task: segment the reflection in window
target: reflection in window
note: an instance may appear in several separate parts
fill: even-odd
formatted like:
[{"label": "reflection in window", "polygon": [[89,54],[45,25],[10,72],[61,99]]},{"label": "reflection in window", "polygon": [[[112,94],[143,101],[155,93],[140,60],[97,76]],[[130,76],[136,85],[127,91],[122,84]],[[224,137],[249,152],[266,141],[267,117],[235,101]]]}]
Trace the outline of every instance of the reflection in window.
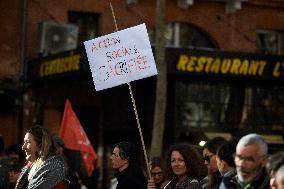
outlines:
[{"label": "reflection in window", "polygon": [[78,12],[71,11],[69,12],[68,13],[68,18],[70,23],[76,24],[79,28],[78,44],[82,44],[84,41],[92,39],[96,37],[97,37],[98,31],[98,21],[99,15],[94,13]]},{"label": "reflection in window", "polygon": [[254,116],[252,116],[256,119],[250,121],[258,125],[260,129],[264,130],[268,129],[266,127],[268,126],[276,130],[282,127],[283,129],[284,125],[284,96],[283,91],[284,93],[284,87],[274,87],[270,88],[257,88],[253,90],[254,95],[253,104],[255,107]]},{"label": "reflection in window", "polygon": [[273,31],[269,30],[257,30],[256,33],[256,51],[260,53],[267,54],[276,54],[274,55],[280,54],[281,46],[281,34],[278,32]]},{"label": "reflection in window", "polygon": [[225,121],[225,112],[228,104],[230,87],[229,86],[223,85],[214,85],[207,83],[188,83],[180,81],[175,82],[175,102],[177,125],[178,125],[184,128],[189,127],[218,127],[219,123]]},{"label": "reflection in window", "polygon": [[284,129],[284,87],[255,87],[257,86],[240,88],[229,84],[197,82],[190,83],[177,80],[175,83],[175,123],[178,133],[187,130],[190,128],[212,128],[226,130],[233,130],[235,126],[242,129],[250,129],[254,131],[280,131]]}]

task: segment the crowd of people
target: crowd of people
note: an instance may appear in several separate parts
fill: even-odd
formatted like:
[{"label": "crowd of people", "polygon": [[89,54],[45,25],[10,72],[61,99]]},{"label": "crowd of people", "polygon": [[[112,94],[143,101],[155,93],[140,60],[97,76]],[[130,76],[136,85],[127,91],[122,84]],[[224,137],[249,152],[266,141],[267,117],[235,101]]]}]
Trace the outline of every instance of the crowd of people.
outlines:
[{"label": "crowd of people", "polygon": [[[221,137],[216,137],[207,141],[202,150],[202,153],[199,152],[197,147],[193,145],[184,143],[175,144],[170,147],[164,158],[154,156],[151,160],[151,169],[147,184],[145,184],[145,172],[142,176],[142,168],[140,165],[140,171],[137,170],[138,166],[137,162],[132,161],[133,158],[137,160],[137,153],[125,152],[124,148],[118,147],[122,144],[129,146],[134,145],[127,142],[123,142],[116,146],[111,157],[113,168],[117,171],[116,175],[117,181],[117,189],[139,188],[150,189],[241,189],[284,189],[284,150],[271,155],[268,154],[268,146],[264,139],[259,134],[248,134],[237,140],[230,140],[228,141]],[[207,175],[202,175],[204,164],[207,169]],[[135,169],[131,168],[136,163]]]},{"label": "crowd of people", "polygon": [[[120,189],[232,189],[284,189],[284,150],[273,154],[268,154],[268,145],[264,139],[258,134],[248,134],[237,140],[227,140],[221,137],[210,138],[201,149],[195,145],[184,143],[180,143],[170,146],[164,157],[152,157],[150,163],[150,176],[145,170],[140,155],[141,150],[132,142],[123,141],[114,145],[113,152],[109,158],[114,171],[115,183],[111,188]],[[38,126],[32,126],[25,134],[22,146],[16,145],[11,146],[5,150],[3,137],[0,136],[0,189],[79,189],[86,188],[82,183],[77,171],[78,164],[77,160],[73,161],[67,160],[64,151],[64,142],[57,136],[51,135],[46,127]]]},{"label": "crowd of people", "polygon": [[81,189],[85,187],[79,175],[80,162],[82,162],[80,153],[64,148],[64,142],[59,136],[51,134],[47,128],[39,125],[34,125],[25,132],[22,145],[13,145],[5,149],[3,136],[0,136],[0,189],[75,189]]}]

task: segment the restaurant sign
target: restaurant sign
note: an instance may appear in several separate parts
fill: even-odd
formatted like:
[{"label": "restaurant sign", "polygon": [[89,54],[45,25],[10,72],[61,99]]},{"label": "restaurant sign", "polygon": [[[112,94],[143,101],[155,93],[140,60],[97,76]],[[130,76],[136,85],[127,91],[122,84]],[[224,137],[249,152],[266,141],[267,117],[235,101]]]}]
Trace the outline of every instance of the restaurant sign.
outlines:
[{"label": "restaurant sign", "polygon": [[282,56],[265,55],[249,53],[234,53],[230,52],[210,51],[201,51],[186,49],[168,49],[167,57],[168,63],[168,73],[182,73],[201,76],[224,76],[228,77],[251,78],[267,79],[278,80],[284,80],[284,57]]},{"label": "restaurant sign", "polygon": [[[272,81],[284,81],[284,56],[268,55],[249,53],[244,53],[230,52],[197,50],[173,48],[166,48],[166,61],[168,68],[168,73],[183,74],[191,76],[202,76],[230,78],[257,79]],[[71,51],[43,58],[38,58],[28,62],[28,80],[47,79],[51,79],[68,76],[90,74],[90,69],[87,61],[87,57],[83,49]]]}]

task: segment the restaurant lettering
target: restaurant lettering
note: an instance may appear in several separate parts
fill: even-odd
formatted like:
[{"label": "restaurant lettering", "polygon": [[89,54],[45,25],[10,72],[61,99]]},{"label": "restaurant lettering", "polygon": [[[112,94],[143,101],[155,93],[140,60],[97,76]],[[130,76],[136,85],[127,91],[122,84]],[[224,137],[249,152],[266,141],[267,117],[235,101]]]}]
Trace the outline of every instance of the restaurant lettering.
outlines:
[{"label": "restaurant lettering", "polygon": [[284,62],[281,63],[279,62],[278,61],[274,67],[273,72],[273,76],[275,77],[279,77],[284,76]]},{"label": "restaurant lettering", "polygon": [[46,61],[41,64],[40,67],[40,77],[44,77],[53,75],[66,73],[69,72],[79,71],[80,67],[80,60],[81,56],[80,54],[76,54],[66,57],[64,57]]},{"label": "restaurant lettering", "polygon": [[[176,65],[177,71],[186,72],[199,73],[228,75],[249,76],[254,76],[259,77],[264,75],[264,72],[269,63],[265,60],[259,59],[258,60],[250,59],[231,58],[225,57],[224,58],[218,57],[205,56],[187,55],[181,54]],[[273,64],[272,75],[274,77],[280,77],[284,76],[284,63],[277,62],[276,64]]]}]

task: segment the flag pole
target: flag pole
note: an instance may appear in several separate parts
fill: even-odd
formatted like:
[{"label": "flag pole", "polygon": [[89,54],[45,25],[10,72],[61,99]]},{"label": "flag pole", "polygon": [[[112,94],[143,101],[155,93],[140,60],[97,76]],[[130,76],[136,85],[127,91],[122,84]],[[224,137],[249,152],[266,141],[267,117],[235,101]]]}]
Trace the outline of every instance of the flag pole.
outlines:
[{"label": "flag pole", "polygon": [[[128,86],[131,98],[132,104],[133,104],[133,108],[135,113],[135,117],[136,119],[139,132],[140,138],[142,145],[145,161],[146,164],[148,177],[151,178],[150,169],[150,167],[148,159],[146,150],[144,141],[143,136],[142,130],[140,124],[138,113],[136,106],[135,100],[133,94],[131,85],[128,81]],[[117,32],[118,30],[118,28],[114,11],[111,1],[110,2],[110,7],[112,14],[116,30]]]},{"label": "flag pole", "polygon": [[127,83],[129,88],[129,90],[131,97],[132,102],[135,114],[136,119],[139,132],[142,145],[145,159],[147,168],[147,172],[150,179],[151,178],[150,169],[149,163],[146,150],[144,141],[143,136],[143,134],[141,128],[138,114],[136,106],[135,99],[134,99],[130,83]]}]

